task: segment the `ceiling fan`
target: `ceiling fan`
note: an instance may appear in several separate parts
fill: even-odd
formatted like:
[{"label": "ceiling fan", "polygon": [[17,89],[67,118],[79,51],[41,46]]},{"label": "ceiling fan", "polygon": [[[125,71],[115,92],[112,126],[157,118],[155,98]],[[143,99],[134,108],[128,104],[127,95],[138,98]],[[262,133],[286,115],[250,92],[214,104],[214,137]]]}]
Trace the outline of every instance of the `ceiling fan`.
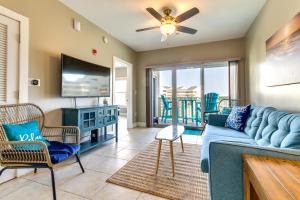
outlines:
[{"label": "ceiling fan", "polygon": [[199,13],[199,9],[195,7],[191,9],[176,17],[173,17],[171,14],[172,10],[169,8],[164,9],[163,12],[166,16],[161,16],[155,9],[148,7],[150,8],[146,8],[147,11],[161,23],[161,25],[159,26],[150,27],[136,30],[136,32],[140,32],[159,28],[162,34],[162,37],[161,42],[162,42],[166,41],[168,37],[177,31],[189,34],[194,34],[198,31],[196,30],[188,27],[177,25],[180,23],[190,18]]}]

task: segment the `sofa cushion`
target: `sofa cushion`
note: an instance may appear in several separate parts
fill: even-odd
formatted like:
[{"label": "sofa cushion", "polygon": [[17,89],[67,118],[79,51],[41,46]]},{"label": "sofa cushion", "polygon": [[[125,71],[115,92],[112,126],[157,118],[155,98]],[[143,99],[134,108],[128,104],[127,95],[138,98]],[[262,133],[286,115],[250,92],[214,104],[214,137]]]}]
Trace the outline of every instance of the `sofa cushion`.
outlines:
[{"label": "sofa cushion", "polygon": [[232,129],[239,131],[243,131],[246,124],[247,119],[250,113],[250,110],[251,106],[249,105],[247,106],[237,106],[232,108],[232,110],[227,119],[226,122],[225,126]]},{"label": "sofa cushion", "polygon": [[255,141],[247,135],[243,133],[236,131],[237,132],[244,135],[249,138],[242,138],[226,136],[218,135],[214,135],[209,132],[213,129],[209,128],[207,131],[208,135],[207,133],[203,138],[201,150],[201,155],[200,159],[201,169],[203,172],[208,173],[209,171],[209,144],[214,141],[223,141],[239,143],[246,144],[256,145]]},{"label": "sofa cushion", "polygon": [[270,107],[263,107],[251,106],[250,113],[245,125],[244,132],[252,138],[256,138],[255,137],[261,124],[263,119],[263,115],[266,113],[271,113],[269,112],[273,111],[277,109]]},{"label": "sofa cushion", "polygon": [[263,111],[263,115],[261,121],[261,122],[257,130],[257,132],[254,138],[256,141],[261,139],[262,138],[262,134],[265,128],[270,124],[269,120],[269,116],[276,111],[278,110],[274,109],[276,110],[269,109],[264,112]]},{"label": "sofa cushion", "polygon": [[245,138],[249,139],[250,137],[246,134],[243,132],[238,131],[224,127],[208,125],[206,125],[205,130],[203,134],[205,135],[214,136],[212,135],[219,136],[232,137],[241,138]]},{"label": "sofa cushion", "polygon": [[274,111],[268,114],[263,115],[263,121],[260,127],[256,138],[255,139],[258,145],[272,147],[281,148],[285,148],[300,149],[300,114],[293,114],[286,112],[278,111]]},{"label": "sofa cushion", "polygon": [[[289,126],[286,130],[288,133],[282,140],[280,144],[280,148],[287,148],[296,149],[300,149],[300,115],[298,114],[291,114],[291,115],[284,117],[281,121],[280,119],[279,127],[283,129],[284,125],[285,124],[281,124],[286,120],[288,121]],[[275,134],[276,136],[276,133]]]},{"label": "sofa cushion", "polygon": [[[280,146],[276,141],[277,145],[275,143],[271,144],[271,140],[272,136],[276,131],[277,133],[276,135],[278,136],[281,135],[277,132],[281,132],[282,135],[283,133],[279,128],[279,123],[282,117],[283,118],[285,116],[289,114],[290,113],[279,111],[272,111],[272,112],[263,116],[263,121],[260,128],[259,129],[260,131],[255,138],[256,143],[261,146],[279,147]],[[273,142],[274,140],[276,138],[273,138]]]},{"label": "sofa cushion", "polygon": [[50,141],[50,145],[48,148],[49,153],[51,158],[51,162],[54,164],[58,163],[65,160],[74,155],[75,155],[75,153],[79,151],[79,145],[75,144],[68,144],[55,141]]}]

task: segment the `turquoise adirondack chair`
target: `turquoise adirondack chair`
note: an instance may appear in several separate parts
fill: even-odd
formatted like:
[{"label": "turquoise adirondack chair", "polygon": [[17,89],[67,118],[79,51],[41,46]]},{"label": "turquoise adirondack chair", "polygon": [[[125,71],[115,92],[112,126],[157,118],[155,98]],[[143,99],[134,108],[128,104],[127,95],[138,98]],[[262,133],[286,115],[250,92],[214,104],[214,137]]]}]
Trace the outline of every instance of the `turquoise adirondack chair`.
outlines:
[{"label": "turquoise adirondack chair", "polygon": [[[215,93],[206,93],[204,97],[204,113],[205,119],[203,120],[206,120],[207,114],[214,113],[218,113],[218,104],[219,94]],[[197,125],[202,122],[201,113],[201,102],[196,102],[196,123]]]},{"label": "turquoise adirondack chair", "polygon": [[230,113],[232,109],[232,107],[237,106],[241,105],[240,104],[240,100],[238,99],[232,99],[224,98],[220,100],[218,104],[218,109],[220,114],[230,114]]},{"label": "turquoise adirondack chair", "polygon": [[172,108],[172,102],[166,99],[167,98],[163,95],[161,95],[161,99],[163,103],[163,108],[161,120],[162,122],[166,123],[166,120],[172,118],[172,112],[171,114]]},{"label": "turquoise adirondack chair", "polygon": [[[165,96],[163,95],[161,95],[161,98],[163,102],[163,106],[164,106],[163,108],[161,121],[165,123],[166,123],[167,118],[168,119],[172,119],[172,101],[167,100]],[[178,123],[178,109],[176,113],[176,119]]]}]

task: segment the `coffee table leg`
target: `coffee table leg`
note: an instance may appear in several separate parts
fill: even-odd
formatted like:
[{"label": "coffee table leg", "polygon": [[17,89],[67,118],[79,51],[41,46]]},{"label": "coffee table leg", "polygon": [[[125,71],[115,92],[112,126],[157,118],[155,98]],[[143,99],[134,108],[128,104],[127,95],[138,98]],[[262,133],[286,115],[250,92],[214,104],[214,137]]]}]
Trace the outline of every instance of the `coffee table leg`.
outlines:
[{"label": "coffee table leg", "polygon": [[156,175],[158,172],[159,165],[160,159],[160,154],[161,150],[162,140],[159,140],[158,152],[157,157],[156,170]]},{"label": "coffee table leg", "polygon": [[170,141],[170,152],[172,164],[172,166],[173,178],[175,175],[175,167],[174,162],[173,147],[173,141]]},{"label": "coffee table leg", "polygon": [[182,150],[182,152],[184,152],[183,139],[181,135],[180,138]]}]

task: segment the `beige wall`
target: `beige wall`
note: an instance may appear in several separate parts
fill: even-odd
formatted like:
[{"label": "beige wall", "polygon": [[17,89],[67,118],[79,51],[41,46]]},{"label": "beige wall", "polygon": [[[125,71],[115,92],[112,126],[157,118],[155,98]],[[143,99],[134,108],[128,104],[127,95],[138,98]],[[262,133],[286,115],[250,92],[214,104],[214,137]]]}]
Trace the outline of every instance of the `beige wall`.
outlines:
[{"label": "beige wall", "polygon": [[[113,56],[116,56],[135,65],[136,57],[136,53],[125,45],[108,34],[104,31],[71,10],[56,0],[0,0],[0,5],[19,13],[29,18],[30,22],[30,38],[29,77],[37,78],[41,79],[41,87],[29,87],[29,101],[38,104],[43,110],[47,112],[47,122],[53,124],[61,124],[61,117],[60,108],[73,106],[72,100],[60,98],[60,54],[62,53],[112,68]],[[74,31],[72,27],[72,20],[75,18],[80,20],[82,31],[78,32]],[[96,100],[85,100],[78,102],[84,104],[89,103],[96,103]],[[98,50],[98,56],[93,56],[91,52],[94,47]],[[101,41],[104,35],[109,39],[109,43],[105,44]],[[134,99],[133,97],[135,106],[135,96]]]},{"label": "beige wall", "polygon": [[259,105],[267,105],[290,111],[300,111],[300,84],[287,86],[273,87],[275,88],[265,87],[262,83],[261,64],[264,62],[266,53],[265,41],[275,33],[279,28],[283,26],[300,11],[300,0],[269,0],[264,7],[252,25],[246,37],[246,68],[248,76],[247,78],[248,88],[248,96],[249,102]]},{"label": "beige wall", "polygon": [[[199,63],[202,61],[223,59],[234,58],[244,58],[244,39],[235,39],[231,40],[195,45],[187,46],[164,49],[142,52],[138,53],[137,66],[137,87],[138,93],[137,98],[138,122],[146,122],[146,72],[145,67],[150,66],[160,65],[167,64],[190,63]],[[243,62],[241,63],[242,68],[241,72],[243,75]]]}]

